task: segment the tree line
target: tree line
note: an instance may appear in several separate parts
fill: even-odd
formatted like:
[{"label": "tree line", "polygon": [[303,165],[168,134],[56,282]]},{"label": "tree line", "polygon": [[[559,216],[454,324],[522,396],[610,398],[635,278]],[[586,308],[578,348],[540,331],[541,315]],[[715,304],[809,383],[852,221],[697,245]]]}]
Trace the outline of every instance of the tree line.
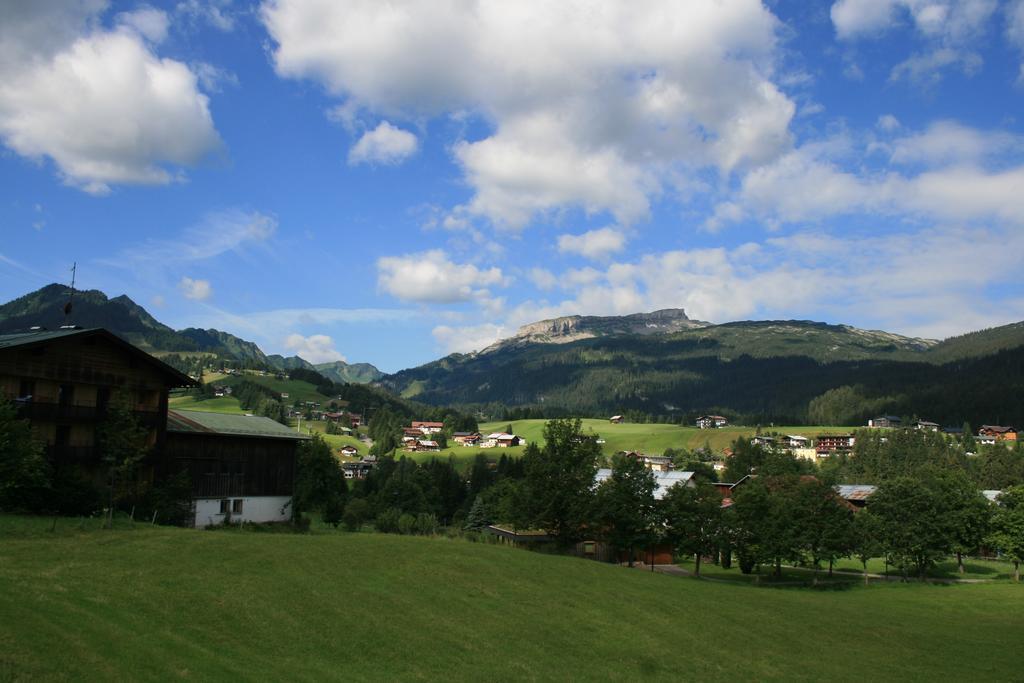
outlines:
[{"label": "tree line", "polygon": [[[630,561],[655,546],[666,545],[679,555],[699,558],[711,558],[728,566],[735,560],[746,574],[759,565],[772,566],[777,574],[785,563],[830,568],[839,557],[859,557],[866,573],[869,558],[884,557],[898,572],[924,576],[937,560],[952,554],[962,557],[985,550],[997,551],[1017,564],[1024,558],[1024,486],[1009,487],[994,506],[987,500],[967,473],[937,461],[920,466],[911,475],[901,472],[883,478],[863,511],[840,498],[828,473],[810,474],[805,464],[786,452],[760,452],[756,446],[737,452],[754,474],[727,493],[709,477],[697,475],[689,486],[673,485],[659,501],[655,495],[656,477],[639,459],[620,454],[611,459],[612,476],[595,486],[595,475],[604,458],[594,435],[583,431],[579,420],[551,420],[545,425],[543,446],[529,444],[520,460],[504,456],[494,465],[481,454],[464,473],[451,460],[436,459],[420,464],[407,457],[384,456],[368,477],[348,487],[343,478],[332,488],[343,491],[344,500],[326,520],[354,530],[369,522],[382,531],[418,533],[441,526],[473,532],[495,523],[545,531],[563,549],[585,539],[605,542]],[[328,463],[330,448],[315,440],[303,448],[323,450],[322,461]]]}]

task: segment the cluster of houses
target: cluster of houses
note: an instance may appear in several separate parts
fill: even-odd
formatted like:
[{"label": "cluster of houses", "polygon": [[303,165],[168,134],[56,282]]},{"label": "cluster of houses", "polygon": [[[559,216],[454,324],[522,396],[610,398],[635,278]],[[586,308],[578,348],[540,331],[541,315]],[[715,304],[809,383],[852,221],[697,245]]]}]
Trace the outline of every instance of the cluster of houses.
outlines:
[{"label": "cluster of houses", "polygon": [[856,441],[855,434],[820,434],[812,438],[801,435],[757,435],[751,438],[751,444],[774,450],[785,450],[800,458],[815,461],[820,458],[825,458],[837,454],[848,453],[852,451]]},{"label": "cluster of houses", "polygon": [[[409,426],[403,428],[402,445],[407,452],[436,452],[441,450],[439,443],[434,437],[442,432],[444,427],[443,422],[412,421]],[[483,435],[478,432],[454,432],[451,437],[453,442],[462,447],[495,448],[507,448],[521,445],[525,443],[524,439],[516,435],[503,432],[499,432]]]},{"label": "cluster of houses", "polygon": [[[989,425],[981,425],[975,437],[978,442],[984,445],[991,445],[1001,441],[1008,442],[1017,441],[1018,437],[1017,430],[1011,426]],[[923,431],[941,432],[951,435],[958,436],[962,435],[963,429],[959,427],[942,427],[937,423],[925,420],[917,420],[906,427]],[[900,417],[889,415],[885,415],[867,420],[867,427],[877,429],[896,429],[904,427],[903,421]]]}]

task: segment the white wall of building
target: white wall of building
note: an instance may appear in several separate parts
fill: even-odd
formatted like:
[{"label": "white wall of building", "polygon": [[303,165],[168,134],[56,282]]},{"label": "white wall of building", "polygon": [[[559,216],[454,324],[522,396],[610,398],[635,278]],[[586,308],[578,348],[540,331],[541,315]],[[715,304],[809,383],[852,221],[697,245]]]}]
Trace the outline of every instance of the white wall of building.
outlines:
[{"label": "white wall of building", "polygon": [[242,512],[230,514],[232,523],[239,523],[244,521],[258,523],[287,521],[291,519],[291,496],[253,496],[248,497],[204,498],[195,500],[195,518],[194,523],[196,527],[204,527],[223,523],[227,515],[221,514],[221,500],[232,501],[228,504],[229,509],[233,509],[234,501],[242,500]]}]

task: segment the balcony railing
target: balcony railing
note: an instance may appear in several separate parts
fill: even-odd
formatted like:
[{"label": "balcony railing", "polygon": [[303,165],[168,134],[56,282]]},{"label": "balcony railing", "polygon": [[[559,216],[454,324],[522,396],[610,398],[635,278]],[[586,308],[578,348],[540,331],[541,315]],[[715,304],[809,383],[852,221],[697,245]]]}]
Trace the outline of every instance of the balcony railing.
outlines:
[{"label": "balcony railing", "polygon": [[[19,416],[23,419],[39,421],[96,421],[105,419],[108,411],[104,408],[93,406],[85,406],[35,401],[16,401]],[[148,427],[157,427],[162,417],[161,412],[149,410],[136,410],[132,413],[142,425]]]}]

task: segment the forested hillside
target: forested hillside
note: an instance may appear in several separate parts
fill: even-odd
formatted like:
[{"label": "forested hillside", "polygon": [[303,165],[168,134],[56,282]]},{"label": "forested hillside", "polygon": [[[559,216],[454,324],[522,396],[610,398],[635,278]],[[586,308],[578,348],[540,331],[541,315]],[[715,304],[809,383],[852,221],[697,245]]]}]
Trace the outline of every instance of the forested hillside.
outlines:
[{"label": "forested hillside", "polygon": [[631,410],[673,420],[713,409],[752,422],[855,424],[880,412],[919,416],[945,423],[1024,423],[1024,403],[1018,399],[1024,386],[1024,326],[1019,325],[982,332],[945,344],[840,326],[793,321],[726,324],[658,337],[627,336],[587,339],[559,345],[540,344],[469,355],[456,355],[385,378],[384,385],[428,403],[483,406],[493,414],[496,404],[533,408],[536,414],[558,414],[558,410],[595,416]]}]

